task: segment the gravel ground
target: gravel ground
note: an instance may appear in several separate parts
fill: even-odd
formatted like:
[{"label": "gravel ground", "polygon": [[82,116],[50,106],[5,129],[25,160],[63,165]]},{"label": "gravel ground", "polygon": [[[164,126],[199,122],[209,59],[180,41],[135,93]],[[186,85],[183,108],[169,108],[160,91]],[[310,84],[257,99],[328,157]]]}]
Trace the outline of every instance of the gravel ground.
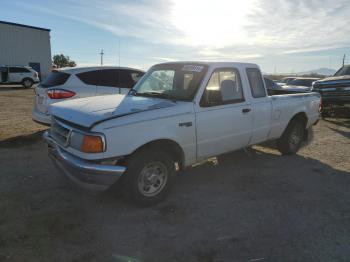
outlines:
[{"label": "gravel ground", "polygon": [[241,151],[231,154],[224,163],[207,162],[179,175],[174,189],[167,200],[156,206],[148,208],[135,207],[111,191],[98,195],[75,188],[55,168],[48,158],[45,146],[38,133],[0,142],[0,246],[0,261],[192,261],[350,261],[350,119],[329,119],[319,123],[314,129],[314,141],[294,156],[282,156],[272,147],[255,146],[246,152]]}]

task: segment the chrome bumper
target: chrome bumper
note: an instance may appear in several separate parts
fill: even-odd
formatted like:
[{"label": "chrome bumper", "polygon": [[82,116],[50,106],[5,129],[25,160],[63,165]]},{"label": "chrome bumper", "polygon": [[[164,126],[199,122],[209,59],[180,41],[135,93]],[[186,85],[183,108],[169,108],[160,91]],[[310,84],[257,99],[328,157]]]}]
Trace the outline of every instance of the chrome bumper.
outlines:
[{"label": "chrome bumper", "polygon": [[125,172],[126,168],[122,166],[103,165],[91,162],[77,157],[63,150],[50,136],[49,132],[47,130],[43,135],[44,140],[48,145],[49,151],[49,155],[58,168],[62,170],[67,177],[75,183],[84,188],[95,190],[104,190],[116,182],[121,176]]}]

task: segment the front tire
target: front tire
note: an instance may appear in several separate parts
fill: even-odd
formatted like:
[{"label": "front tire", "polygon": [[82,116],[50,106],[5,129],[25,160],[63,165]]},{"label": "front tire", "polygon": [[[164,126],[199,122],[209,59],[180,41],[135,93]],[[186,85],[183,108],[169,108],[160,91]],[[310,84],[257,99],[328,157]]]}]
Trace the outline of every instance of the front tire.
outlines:
[{"label": "front tire", "polygon": [[31,88],[33,86],[34,82],[30,79],[26,78],[28,79],[24,79],[22,82],[23,87],[26,88]]},{"label": "front tire", "polygon": [[279,140],[277,141],[277,145],[278,149],[282,154],[283,155],[289,155],[296,154],[300,148],[304,139],[305,130],[303,125],[300,121],[294,120],[292,120],[288,125],[286,129]]},{"label": "front tire", "polygon": [[171,157],[167,153],[150,149],[146,150],[142,150],[132,155],[127,161],[127,169],[123,183],[123,188],[125,195],[137,204],[144,206],[148,206],[156,204],[166,198],[174,182],[175,174],[175,164]]}]

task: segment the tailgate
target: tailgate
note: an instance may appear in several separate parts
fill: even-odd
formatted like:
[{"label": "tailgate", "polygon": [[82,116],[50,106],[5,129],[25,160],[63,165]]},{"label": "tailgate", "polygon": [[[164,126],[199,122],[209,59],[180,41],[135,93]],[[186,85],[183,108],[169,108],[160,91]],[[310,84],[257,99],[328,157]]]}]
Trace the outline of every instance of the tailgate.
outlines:
[{"label": "tailgate", "polygon": [[35,104],[37,109],[42,113],[46,114],[47,112],[47,107],[48,109],[47,102],[47,97],[46,90],[48,89],[40,87],[40,85],[35,87]]}]

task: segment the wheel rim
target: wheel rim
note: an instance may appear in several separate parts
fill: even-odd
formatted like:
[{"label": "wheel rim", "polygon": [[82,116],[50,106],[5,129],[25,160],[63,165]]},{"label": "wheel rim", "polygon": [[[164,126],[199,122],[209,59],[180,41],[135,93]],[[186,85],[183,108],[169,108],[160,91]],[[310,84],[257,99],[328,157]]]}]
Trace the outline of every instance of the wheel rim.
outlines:
[{"label": "wheel rim", "polygon": [[29,80],[25,80],[24,83],[25,87],[29,87],[31,85],[31,81]]},{"label": "wheel rim", "polygon": [[142,195],[149,197],[154,196],[160,193],[166,184],[168,175],[168,171],[166,167],[163,163],[159,162],[153,162],[149,163],[144,167],[140,173],[138,181],[138,188]]},{"label": "wheel rim", "polygon": [[292,148],[294,148],[294,149],[298,147],[301,142],[302,138],[301,137],[301,129],[299,128],[294,128],[291,133],[289,138],[289,142]]}]

